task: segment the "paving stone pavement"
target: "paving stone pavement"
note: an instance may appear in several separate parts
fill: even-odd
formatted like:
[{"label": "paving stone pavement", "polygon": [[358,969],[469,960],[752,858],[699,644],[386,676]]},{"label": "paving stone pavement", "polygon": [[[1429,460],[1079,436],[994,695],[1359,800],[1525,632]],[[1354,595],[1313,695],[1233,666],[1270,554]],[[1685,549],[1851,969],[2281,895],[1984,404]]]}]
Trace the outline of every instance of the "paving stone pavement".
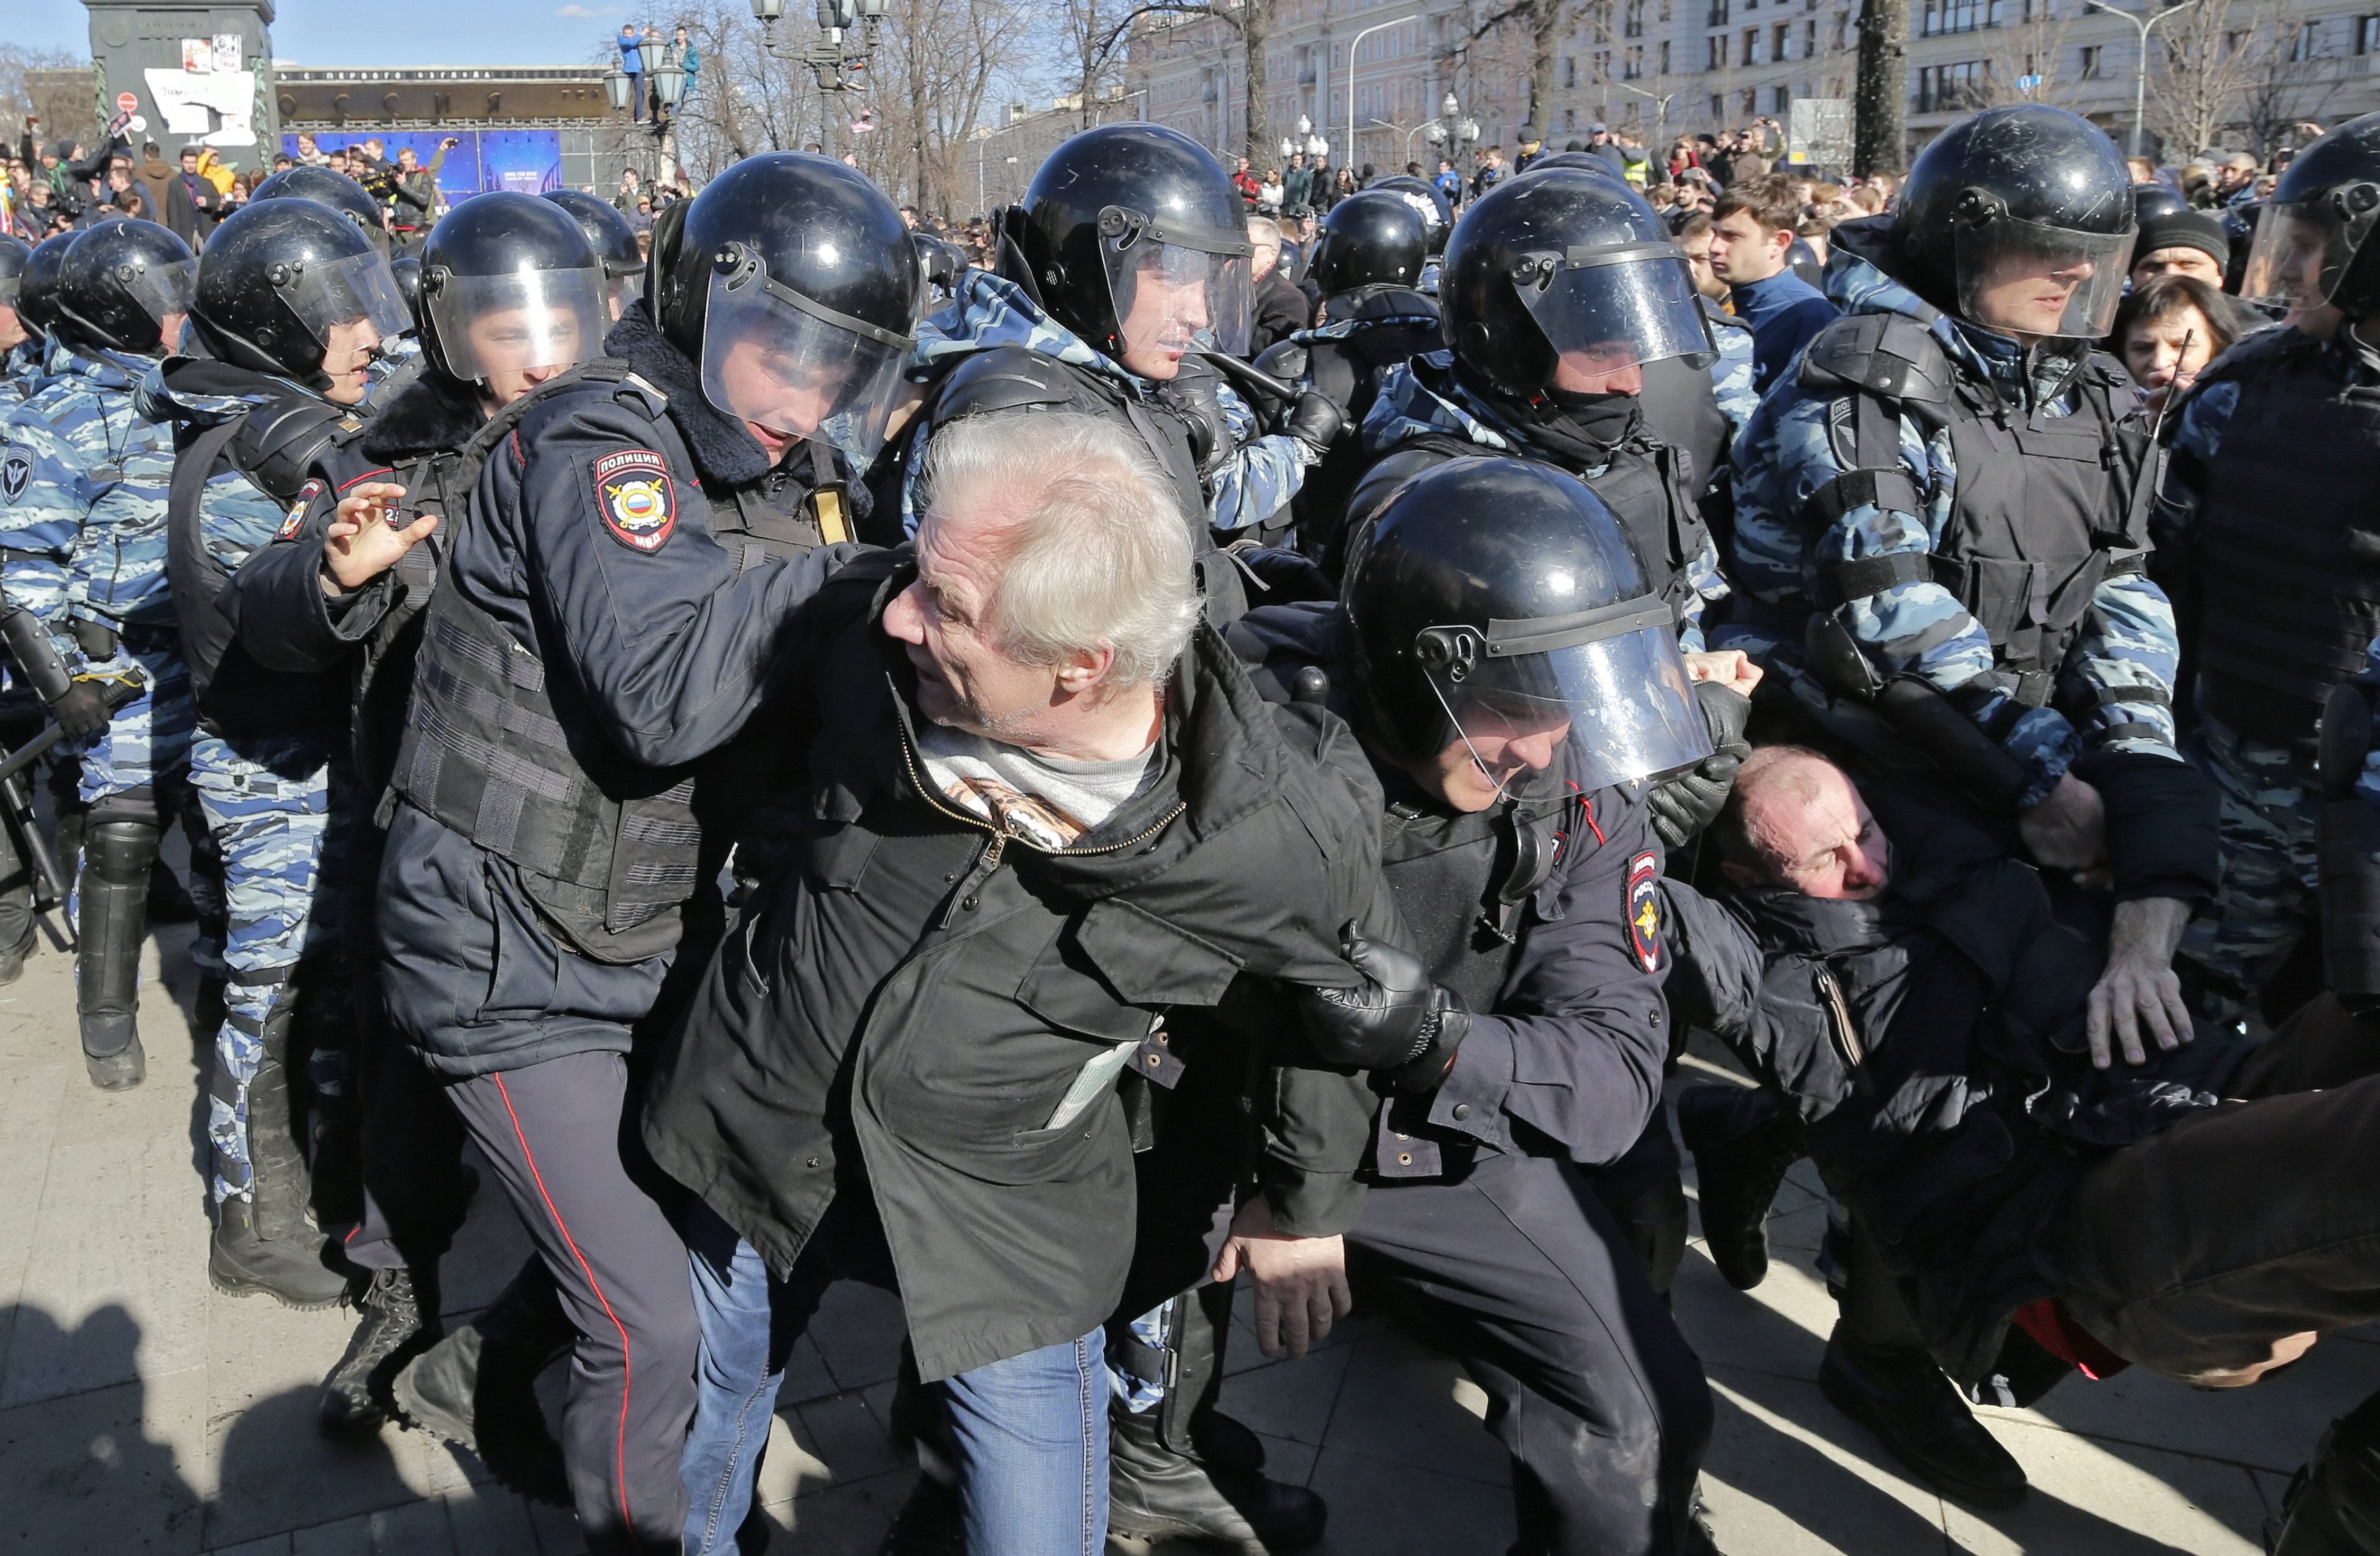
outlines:
[{"label": "paving stone pavement", "polygon": [[[67,958],[44,950],[0,997],[0,1135],[18,1190],[0,1198],[0,1552],[232,1552],[239,1556],[559,1556],[582,1550],[569,1516],[502,1492],[471,1457],[394,1427],[361,1446],[332,1445],[312,1428],[316,1382],[344,1347],[349,1315],[298,1312],[212,1293],[206,1280],[200,1075],[186,1016],[194,988],[184,930],[162,930],[152,952],[143,1018],[150,1078],[128,1095],[95,1093],[78,1062]],[[2033,1477],[2033,1493],[2016,1512],[1984,1514],[1947,1502],[1899,1475],[1876,1441],[1825,1404],[1813,1381],[1832,1308],[1813,1264],[1825,1213],[1805,1164],[1779,1199],[1771,1277],[1753,1295],[1728,1289],[1696,1246],[1675,1295],[1680,1320],[1707,1363],[1718,1410],[1705,1492],[1723,1548],[1734,1556],[1930,1552],[2253,1555],[2261,1526],[2325,1421],[2380,1386],[2380,1344],[2365,1335],[2335,1337],[2288,1374],[2249,1391],[2213,1395],[2130,1372],[2104,1385],[2071,1380],[2030,1411],[1985,1413]],[[1407,1333],[1359,1315],[1303,1362],[1265,1362],[1246,1331],[1231,1352],[1227,1407],[1266,1434],[1273,1474],[1309,1484],[1331,1502],[1328,1556],[1496,1556],[1512,1537],[1504,1458],[1478,1424],[1485,1399],[1454,1365]],[[870,1552],[914,1477],[885,1432],[900,1329],[897,1306],[881,1294],[846,1285],[832,1293],[794,1360],[759,1490],[789,1549],[813,1556]],[[492,1298],[526,1248],[506,1208],[487,1192],[447,1269],[450,1321]],[[1697,1051],[1680,1083],[1721,1070]]]}]

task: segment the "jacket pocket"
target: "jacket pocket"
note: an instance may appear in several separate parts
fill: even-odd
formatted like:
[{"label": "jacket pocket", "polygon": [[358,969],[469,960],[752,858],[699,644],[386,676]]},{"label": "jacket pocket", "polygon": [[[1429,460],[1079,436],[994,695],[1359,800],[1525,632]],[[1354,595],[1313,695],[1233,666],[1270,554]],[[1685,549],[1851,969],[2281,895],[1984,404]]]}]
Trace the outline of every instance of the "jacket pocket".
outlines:
[{"label": "jacket pocket", "polygon": [[560,971],[558,948],[537,926],[534,910],[521,900],[498,861],[489,857],[482,864],[494,942],[487,997],[473,1019],[480,1022],[536,1017],[551,1012],[557,997]]}]

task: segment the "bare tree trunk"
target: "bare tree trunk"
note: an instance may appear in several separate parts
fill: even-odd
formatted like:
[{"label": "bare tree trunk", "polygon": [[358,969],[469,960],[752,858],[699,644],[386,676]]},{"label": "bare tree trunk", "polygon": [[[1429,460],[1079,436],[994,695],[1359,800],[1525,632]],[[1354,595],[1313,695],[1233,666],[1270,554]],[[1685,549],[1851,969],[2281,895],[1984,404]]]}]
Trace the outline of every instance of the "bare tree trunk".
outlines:
[{"label": "bare tree trunk", "polygon": [[1551,100],[1555,89],[1556,57],[1571,8],[1565,0],[1536,0],[1530,8],[1531,45],[1528,107],[1525,123],[1536,127],[1541,135],[1548,134],[1552,115]]},{"label": "bare tree trunk", "polygon": [[1258,166],[1272,153],[1273,137],[1270,128],[1267,48],[1274,19],[1275,0],[1245,0],[1239,18],[1243,47],[1245,85],[1243,152]]},{"label": "bare tree trunk", "polygon": [[1857,175],[1903,172],[1906,164],[1906,43],[1910,19],[1909,0],[1866,0],[1859,19],[1859,61],[1854,100],[1855,124],[1854,170]]}]

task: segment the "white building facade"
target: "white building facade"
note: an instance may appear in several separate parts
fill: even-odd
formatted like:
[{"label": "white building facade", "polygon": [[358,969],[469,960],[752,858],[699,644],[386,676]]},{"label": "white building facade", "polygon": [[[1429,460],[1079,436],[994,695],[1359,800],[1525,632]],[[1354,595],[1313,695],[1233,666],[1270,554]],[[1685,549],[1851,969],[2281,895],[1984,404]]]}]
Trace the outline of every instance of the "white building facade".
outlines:
[{"label": "white building facade", "polygon": [[[1851,97],[1856,67],[1858,0],[1599,0],[1578,7],[1558,52],[1544,138],[1557,149],[1601,122],[1654,141],[1789,116],[1796,99]],[[1278,0],[1266,55],[1272,145],[1251,150],[1257,168],[1285,162],[1281,142],[1303,115],[1330,144],[1332,166],[1436,164],[1429,131],[1450,90],[1488,144],[1513,151],[1528,108],[1528,41],[1512,24],[1473,37],[1490,7],[1479,0]],[[2301,118],[2327,126],[2380,107],[2380,0],[2341,6],[2334,0],[2142,0],[2159,19],[2149,39],[2144,149],[2173,163],[2210,148],[2283,144],[2287,125]],[[2050,101],[2083,113],[2124,140],[2131,135],[2143,48],[2132,18],[2106,14],[2082,0],[1912,0],[1906,91],[1912,149],[1973,107],[2022,100]],[[1148,114],[1226,154],[1242,150],[1245,73],[1237,30],[1218,18],[1152,17],[1130,43],[1127,84]],[[2211,129],[2203,145],[2184,144],[2176,121]],[[2174,112],[2179,100],[2202,101],[2195,114]]]}]

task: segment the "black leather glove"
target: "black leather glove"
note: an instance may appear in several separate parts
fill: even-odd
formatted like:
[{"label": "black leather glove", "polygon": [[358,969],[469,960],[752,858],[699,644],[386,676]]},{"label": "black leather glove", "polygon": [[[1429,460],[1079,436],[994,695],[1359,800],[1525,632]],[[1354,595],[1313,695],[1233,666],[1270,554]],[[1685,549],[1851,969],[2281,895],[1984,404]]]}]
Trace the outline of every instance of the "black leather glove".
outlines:
[{"label": "black leather glove", "polygon": [[1694,689],[1712,740],[1714,753],[1690,771],[1655,785],[1646,797],[1655,830],[1667,847],[1679,848],[1706,828],[1721,811],[1742,761],[1751,753],[1744,734],[1751,712],[1750,699],[1730,688],[1708,681],[1696,683]]},{"label": "black leather glove", "polygon": [[1328,450],[1346,424],[1345,413],[1337,403],[1319,392],[1309,389],[1302,394],[1281,418],[1276,432],[1293,437],[1312,449],[1318,456]]},{"label": "black leather glove", "polygon": [[1469,1029],[1472,1015],[1460,994],[1441,987],[1435,991],[1438,998],[1435,1027],[1424,1050],[1405,1064],[1385,1073],[1389,1081],[1402,1092],[1424,1093],[1435,1090],[1444,1080]]},{"label": "black leather glove", "polygon": [[105,728],[110,723],[114,704],[106,695],[110,683],[84,679],[74,681],[63,694],[48,705],[61,729],[68,738],[81,738]]},{"label": "black leather glove", "polygon": [[1433,985],[1427,967],[1412,954],[1390,942],[1370,941],[1352,921],[1342,929],[1342,953],[1364,981],[1350,989],[1306,988],[1301,991],[1296,1003],[1307,1041],[1324,1062],[1365,1068],[1397,1068],[1425,1056],[1439,1036],[1447,1010],[1462,1008],[1459,999]]}]

